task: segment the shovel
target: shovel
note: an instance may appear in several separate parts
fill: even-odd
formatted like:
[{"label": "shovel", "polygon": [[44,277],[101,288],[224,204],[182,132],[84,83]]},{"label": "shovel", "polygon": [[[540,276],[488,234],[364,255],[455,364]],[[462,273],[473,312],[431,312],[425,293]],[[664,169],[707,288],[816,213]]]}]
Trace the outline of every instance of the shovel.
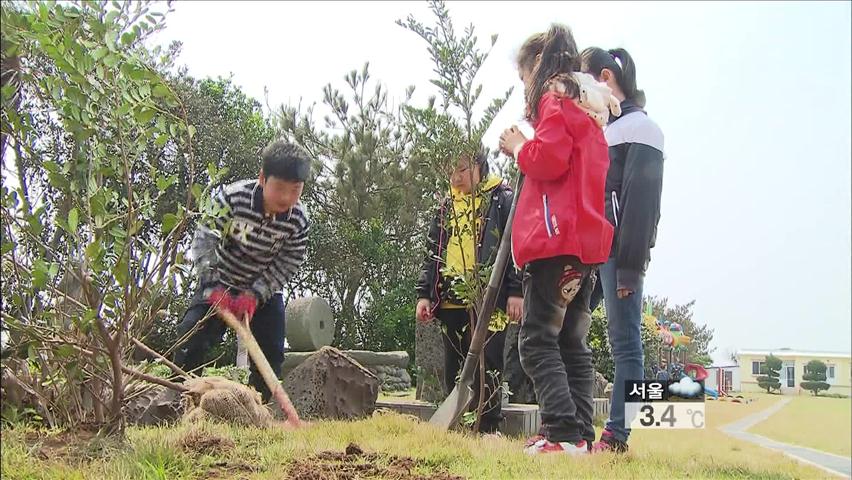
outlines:
[{"label": "shovel", "polygon": [[281,385],[261,349],[247,325],[249,320],[246,315],[241,323],[230,311],[220,309],[218,313],[221,319],[231,328],[235,331],[239,340],[244,344],[249,356],[271,392],[273,397],[286,416],[288,425],[297,428],[303,425],[287,394]]},{"label": "shovel", "polygon": [[498,250],[489,282],[477,313],[478,320],[472,335],[470,347],[466,356],[458,383],[429,420],[429,423],[448,430],[456,424],[467,409],[474,396],[473,388],[475,374],[480,354],[484,347],[488,332],[489,321],[495,308],[497,297],[511,250],[511,230],[517,203],[519,198],[524,179],[523,174],[519,174],[515,189],[514,197]]}]

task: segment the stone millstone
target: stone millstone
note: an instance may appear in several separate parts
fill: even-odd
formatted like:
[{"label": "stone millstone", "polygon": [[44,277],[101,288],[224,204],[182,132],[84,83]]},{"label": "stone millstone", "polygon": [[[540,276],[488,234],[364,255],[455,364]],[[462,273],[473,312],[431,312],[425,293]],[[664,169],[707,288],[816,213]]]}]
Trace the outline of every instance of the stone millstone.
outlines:
[{"label": "stone millstone", "polygon": [[343,419],[352,419],[361,418],[371,415],[374,410],[379,390],[379,379],[367,369],[338,350],[332,347],[324,347],[307,359],[287,376],[284,384],[299,415],[304,418]]},{"label": "stone millstone", "polygon": [[327,301],[319,297],[306,297],[292,300],[286,305],[287,340],[291,351],[314,351],[331,344],[334,338],[334,320],[333,313]]}]

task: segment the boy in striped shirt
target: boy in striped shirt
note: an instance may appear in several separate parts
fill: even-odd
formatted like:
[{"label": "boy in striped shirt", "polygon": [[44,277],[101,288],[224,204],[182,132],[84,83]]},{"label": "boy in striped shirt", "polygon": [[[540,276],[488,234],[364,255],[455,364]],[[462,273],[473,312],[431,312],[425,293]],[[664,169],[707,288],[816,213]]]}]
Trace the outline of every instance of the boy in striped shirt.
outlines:
[{"label": "boy in striped shirt", "polygon": [[[305,259],[309,224],[305,208],[299,200],[311,170],[311,159],[302,147],[277,139],[261,152],[262,168],[258,179],[243,180],[223,187],[213,194],[214,214],[205,215],[199,223],[193,239],[191,250],[194,266],[199,279],[199,287],[178,327],[178,336],[182,337],[203,320],[200,326],[177,351],[174,361],[188,371],[203,365],[206,354],[216,343],[220,343],[227,327],[213,312],[212,306],[229,311],[241,320],[248,316],[251,330],[276,375],[280,375],[284,354],[285,326],[285,310],[282,292],[284,284],[291,279]],[[253,364],[249,381],[262,395],[264,402],[269,400],[271,394]]]}]

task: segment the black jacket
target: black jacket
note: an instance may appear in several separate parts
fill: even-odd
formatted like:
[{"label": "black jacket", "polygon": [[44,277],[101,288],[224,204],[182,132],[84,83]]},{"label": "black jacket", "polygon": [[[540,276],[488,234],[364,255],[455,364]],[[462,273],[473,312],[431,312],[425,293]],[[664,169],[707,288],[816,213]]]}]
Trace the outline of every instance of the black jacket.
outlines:
[{"label": "black jacket", "polygon": [[617,271],[617,288],[625,288],[635,291],[647,268],[650,258],[650,250],[655,243],[660,213],[664,154],[663,146],[664,140],[662,132],[643,110],[630,101],[624,101],[622,105],[622,115],[614,119],[606,129],[605,134],[609,147],[610,164],[606,182],[606,216],[615,229],[610,257],[615,259]]},{"label": "black jacket", "polygon": [[[440,273],[448,241],[447,222],[452,199],[447,197],[442,203],[430,226],[427,242],[427,254],[416,287],[417,298],[427,298],[435,303],[435,309],[443,300],[458,301]],[[490,191],[490,201],[484,217],[484,226],[481,232],[476,254],[477,264],[491,266],[495,260],[501,237],[507,221],[513,198],[512,188],[502,183]],[[496,307],[505,311],[508,296],[522,297],[521,277],[510,260],[507,266],[497,300]]]}]

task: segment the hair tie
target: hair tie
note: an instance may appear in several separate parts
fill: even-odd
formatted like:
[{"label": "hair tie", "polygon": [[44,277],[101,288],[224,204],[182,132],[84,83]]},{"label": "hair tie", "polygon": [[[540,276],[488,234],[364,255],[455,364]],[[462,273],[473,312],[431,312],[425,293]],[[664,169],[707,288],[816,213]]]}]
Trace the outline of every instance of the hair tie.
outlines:
[{"label": "hair tie", "polygon": [[623,67],[619,58],[614,55],[610,53],[610,55],[613,60],[620,69],[623,69]]}]

